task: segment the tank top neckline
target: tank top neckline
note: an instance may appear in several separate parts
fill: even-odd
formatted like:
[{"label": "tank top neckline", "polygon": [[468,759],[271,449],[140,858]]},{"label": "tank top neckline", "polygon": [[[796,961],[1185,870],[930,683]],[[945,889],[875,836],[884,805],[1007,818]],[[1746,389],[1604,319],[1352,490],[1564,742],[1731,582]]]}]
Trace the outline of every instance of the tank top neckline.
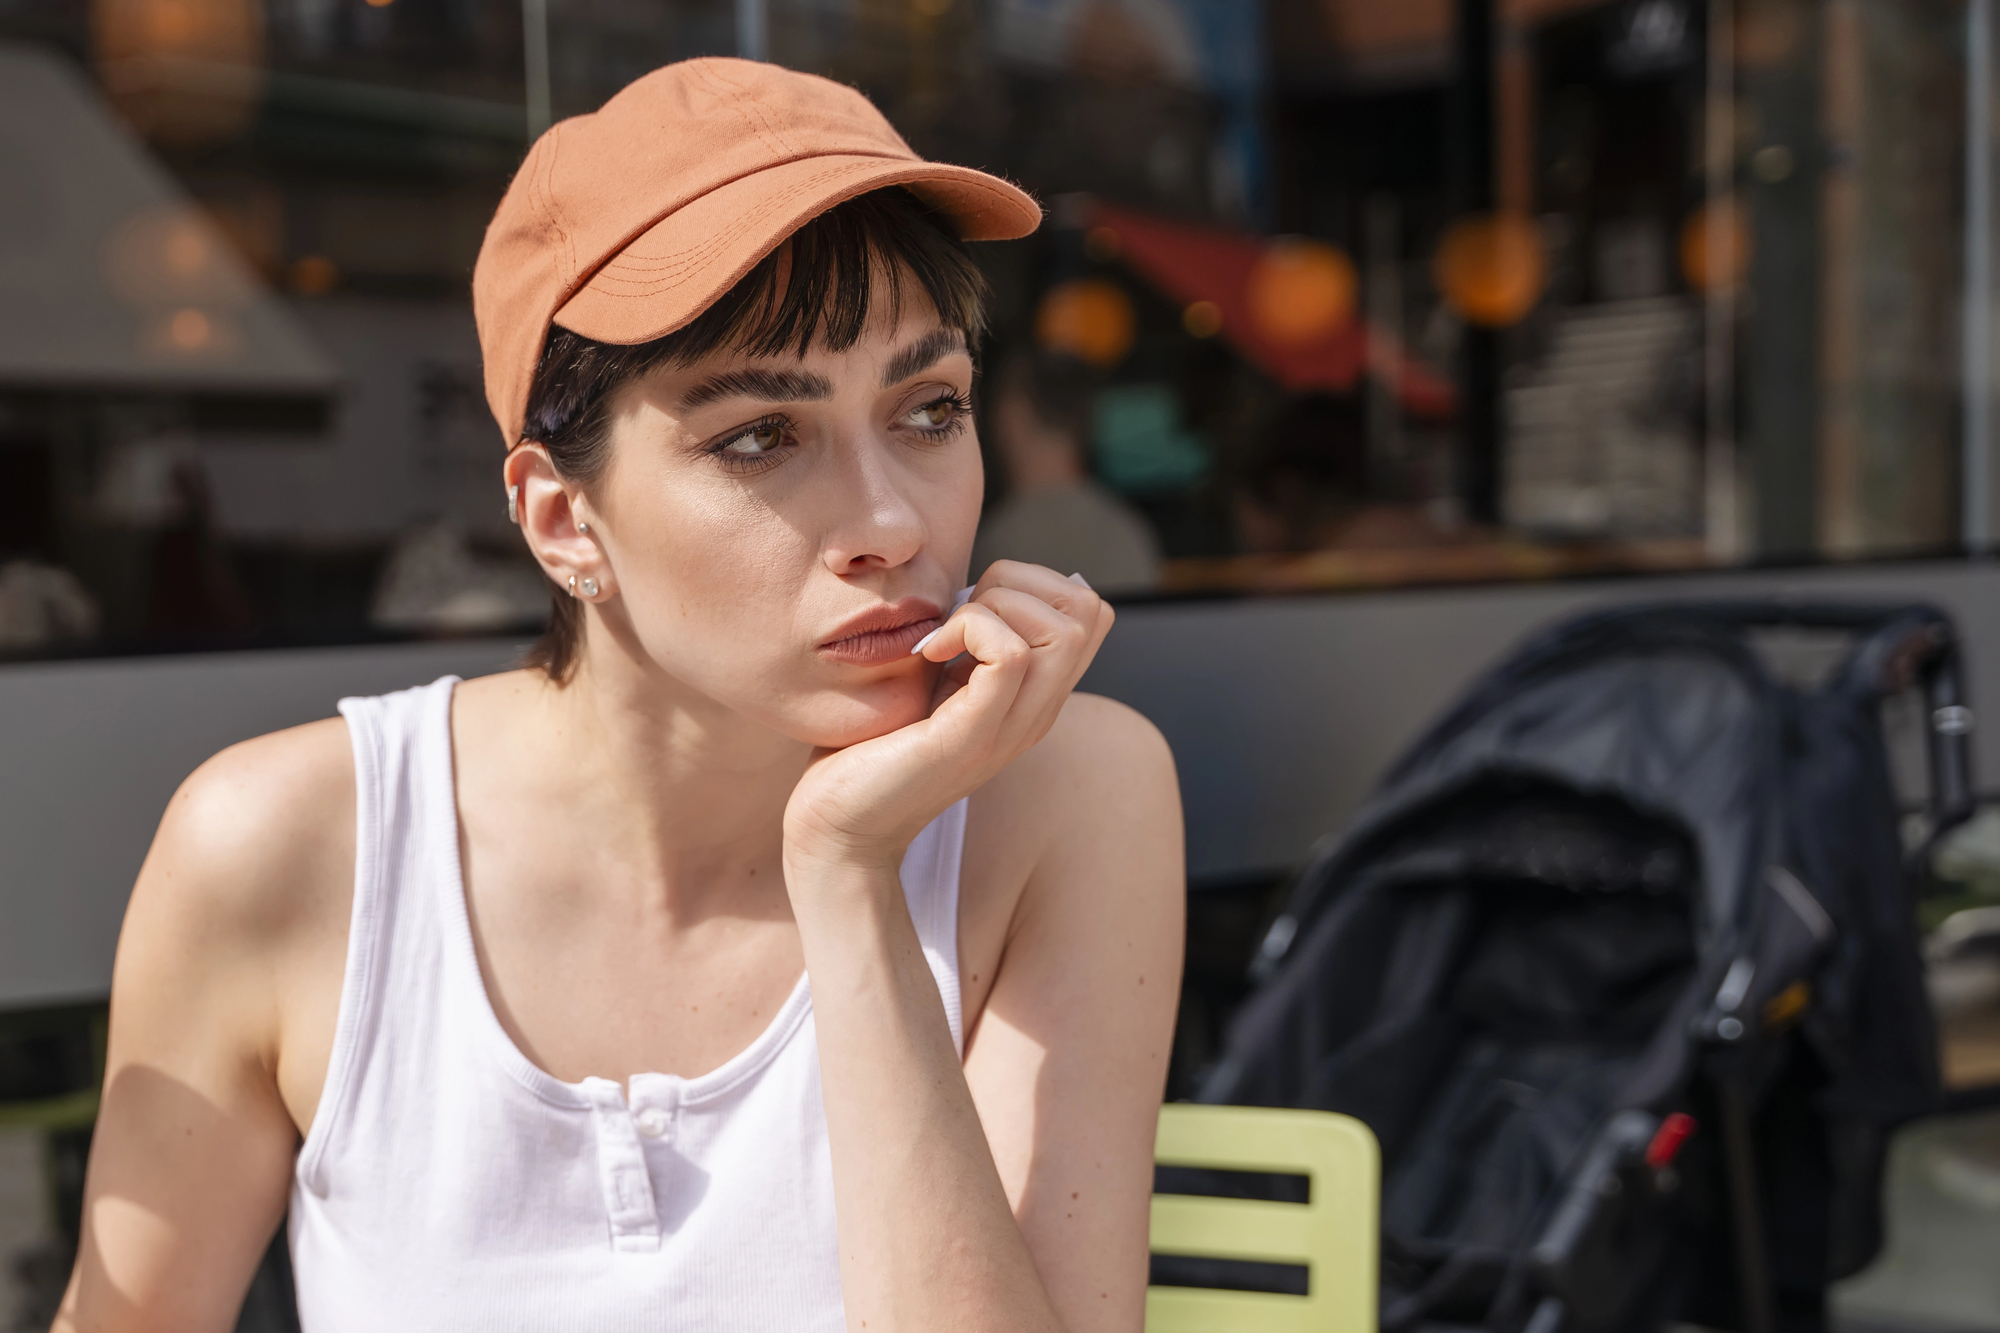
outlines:
[{"label": "tank top neckline", "polygon": [[770,1023],[748,1045],[715,1068],[693,1077],[635,1070],[611,1080],[592,1075],[572,1083],[546,1072],[523,1052],[498,1017],[481,967],[472,930],[462,865],[452,708],[458,678],[449,676],[436,721],[442,728],[443,799],[438,806],[439,827],[434,842],[441,865],[435,881],[442,896],[443,918],[450,948],[458,955],[462,970],[460,984],[470,983],[469,1006],[484,1042],[501,1067],[538,1098],[565,1108],[588,1109],[599,1103],[591,1094],[591,1084],[608,1081],[624,1086],[634,1077],[676,1088],[682,1104],[694,1104],[723,1095],[767,1065],[789,1042],[811,1010],[809,978],[803,971]]},{"label": "tank top neckline", "polygon": [[[648,1333],[667,1325],[713,1333],[844,1333],[838,1221],[810,986],[803,978],[762,1035],[717,1068],[689,1079],[649,1072],[566,1084],[530,1062],[502,1025],[478,965],[460,850],[450,711],[456,680],[339,702],[351,737],[356,781],[356,868],[345,974],[324,1091],[293,1169],[288,1228],[300,1326],[308,1333],[384,1328],[536,1328]],[[967,803],[959,800],[917,834],[900,866],[904,897],[956,1047],[964,1043],[955,933]]]}]

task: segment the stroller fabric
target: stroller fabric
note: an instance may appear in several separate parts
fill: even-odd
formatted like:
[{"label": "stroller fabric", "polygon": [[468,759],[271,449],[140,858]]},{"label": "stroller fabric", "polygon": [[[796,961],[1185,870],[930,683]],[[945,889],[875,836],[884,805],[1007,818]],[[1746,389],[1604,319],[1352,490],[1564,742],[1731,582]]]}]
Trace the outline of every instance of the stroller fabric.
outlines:
[{"label": "stroller fabric", "polygon": [[[1382,1325],[1599,1330],[1650,1327],[1671,1316],[1729,1327],[1813,1326],[1825,1285],[1863,1265],[1879,1246],[1879,1175],[1888,1130],[1935,1103],[1935,1056],[1880,712],[1881,698],[1911,685],[1956,690],[1949,621],[1928,607],[1802,609],[1752,604],[1650,607],[1589,616],[1537,638],[1482,681],[1395,766],[1348,831],[1315,853],[1258,958],[1262,984],[1238,1015],[1202,1100],[1315,1107],[1356,1115],[1375,1129],[1384,1150]],[[1750,644],[1755,627],[1799,620],[1853,634],[1847,662],[1810,690],[1779,683]],[[1963,817],[1957,791],[1934,825]]]}]

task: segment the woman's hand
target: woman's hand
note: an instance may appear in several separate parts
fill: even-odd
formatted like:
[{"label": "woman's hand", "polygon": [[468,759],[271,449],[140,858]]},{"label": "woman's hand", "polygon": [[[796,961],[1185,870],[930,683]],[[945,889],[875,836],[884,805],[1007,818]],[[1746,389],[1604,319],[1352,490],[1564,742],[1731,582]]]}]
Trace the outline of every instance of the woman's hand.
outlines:
[{"label": "woman's hand", "polygon": [[969,599],[920,648],[925,659],[950,665],[941,673],[930,717],[895,732],[816,757],[790,797],[784,824],[787,865],[820,865],[894,870],[915,834],[952,804],[981,786],[1046,735],[1112,625],[1115,613],[1094,591],[1044,567],[999,560],[986,571]]}]

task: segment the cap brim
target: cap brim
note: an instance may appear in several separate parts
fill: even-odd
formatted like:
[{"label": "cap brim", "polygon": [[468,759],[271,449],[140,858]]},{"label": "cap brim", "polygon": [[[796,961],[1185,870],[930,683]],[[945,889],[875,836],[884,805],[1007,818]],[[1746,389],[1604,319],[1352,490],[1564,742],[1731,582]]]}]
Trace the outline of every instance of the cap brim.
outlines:
[{"label": "cap brim", "polygon": [[610,259],[554,315],[555,324],[595,341],[623,345],[646,342],[683,328],[801,226],[836,204],[874,190],[900,184],[952,217],[965,240],[1013,239],[1034,232],[1043,216],[1031,196],[1002,179],[967,168],[904,159],[832,154],[781,164],[722,185],[665,217]]}]

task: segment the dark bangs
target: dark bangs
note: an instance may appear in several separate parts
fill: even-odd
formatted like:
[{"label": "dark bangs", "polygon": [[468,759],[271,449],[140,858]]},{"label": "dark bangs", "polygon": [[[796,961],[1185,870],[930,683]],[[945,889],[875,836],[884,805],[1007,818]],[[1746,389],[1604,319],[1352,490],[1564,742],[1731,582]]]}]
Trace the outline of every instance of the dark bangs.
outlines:
[{"label": "dark bangs", "polygon": [[[968,348],[976,347],[985,327],[987,286],[949,217],[898,186],[849,199],[811,220],[687,326],[652,342],[625,346],[601,343],[552,326],[529,391],[523,439],[544,444],[560,477],[585,484],[600,476],[609,460],[608,406],[617,389],[663,366],[689,364],[723,350],[759,356],[804,355],[816,346],[841,353],[858,343],[879,296],[885,295],[897,317],[911,300],[926,300],[944,326],[963,332]],[[581,609],[561,588],[553,588],[550,627],[526,658],[560,682],[572,672],[583,628]]]}]

